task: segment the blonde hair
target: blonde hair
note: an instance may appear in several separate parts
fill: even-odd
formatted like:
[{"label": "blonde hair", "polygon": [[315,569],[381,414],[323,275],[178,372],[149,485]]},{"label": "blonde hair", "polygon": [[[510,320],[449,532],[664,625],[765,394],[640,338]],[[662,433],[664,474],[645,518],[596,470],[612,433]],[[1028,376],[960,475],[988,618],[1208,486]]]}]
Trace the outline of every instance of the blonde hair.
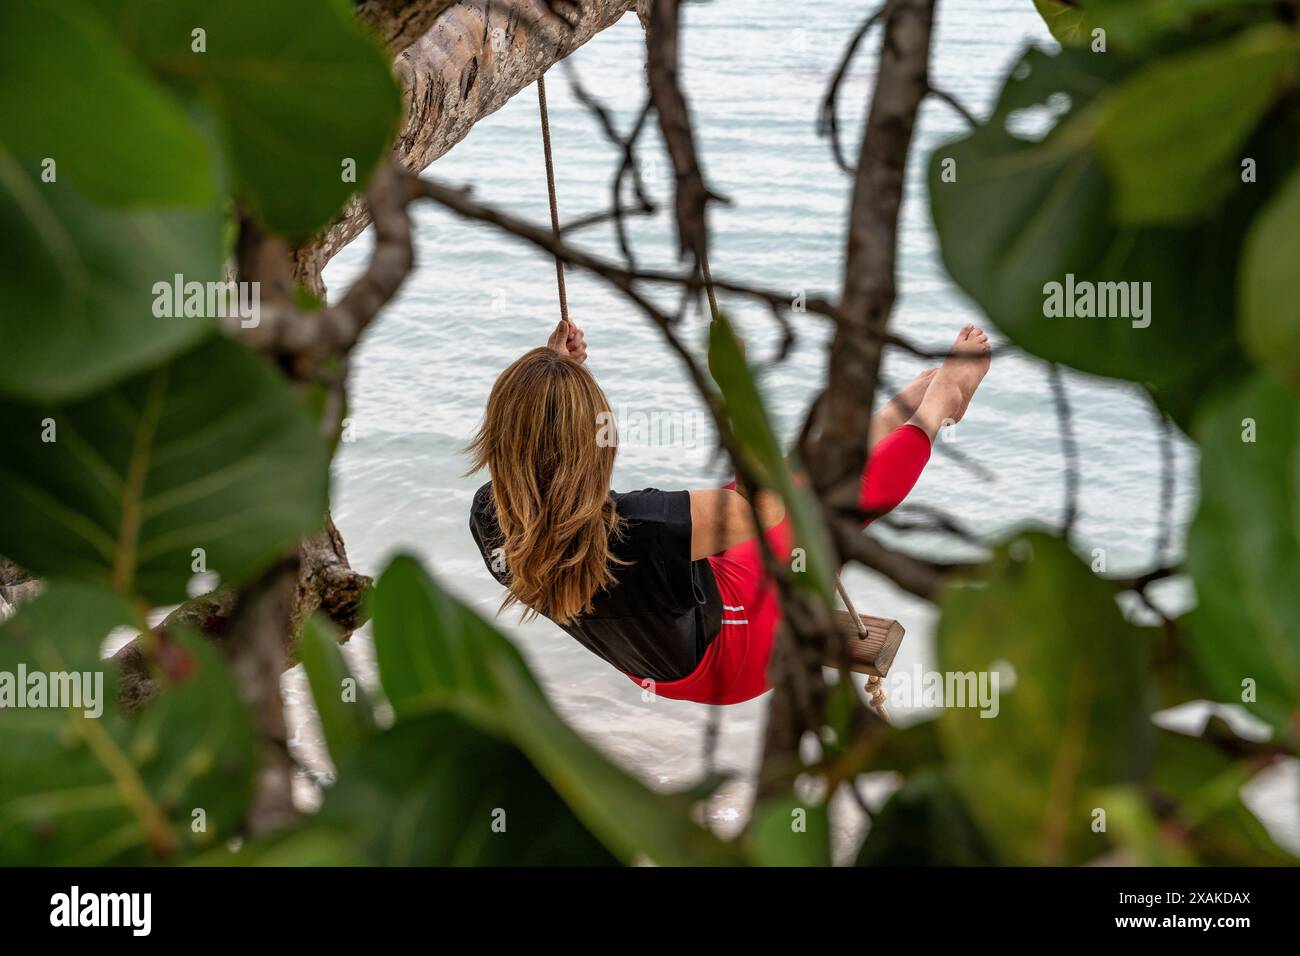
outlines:
[{"label": "blonde hair", "polygon": [[499,610],[522,603],[525,621],[542,613],[562,624],[591,609],[595,593],[614,582],[611,564],[622,563],[610,553],[610,538],[618,533],[618,517],[609,491],[617,443],[600,439],[612,420],[607,399],[589,371],[581,364],[553,349],[541,346],[524,354],[500,374],[490,394],[483,422],[467,449],[475,470],[488,467],[508,577],[508,593]]}]

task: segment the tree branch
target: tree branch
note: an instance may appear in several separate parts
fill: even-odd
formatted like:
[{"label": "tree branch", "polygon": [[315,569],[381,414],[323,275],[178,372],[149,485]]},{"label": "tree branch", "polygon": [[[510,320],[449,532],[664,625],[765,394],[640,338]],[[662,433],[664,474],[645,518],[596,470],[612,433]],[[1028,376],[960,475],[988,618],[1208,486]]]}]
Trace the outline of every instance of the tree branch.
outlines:
[{"label": "tree branch", "polygon": [[[407,116],[393,148],[394,159],[406,170],[418,173],[464,138],[478,121],[496,111],[517,93],[534,83],[549,67],[619,20],[634,0],[584,0],[570,18],[557,17],[543,0],[463,0],[445,9],[422,34],[396,57],[395,67],[404,91]],[[323,299],[326,291],[320,275],[328,261],[363,231],[370,221],[364,202],[351,201],[334,224],[293,251],[295,280]],[[375,8],[405,7],[397,0],[374,3]]]}]

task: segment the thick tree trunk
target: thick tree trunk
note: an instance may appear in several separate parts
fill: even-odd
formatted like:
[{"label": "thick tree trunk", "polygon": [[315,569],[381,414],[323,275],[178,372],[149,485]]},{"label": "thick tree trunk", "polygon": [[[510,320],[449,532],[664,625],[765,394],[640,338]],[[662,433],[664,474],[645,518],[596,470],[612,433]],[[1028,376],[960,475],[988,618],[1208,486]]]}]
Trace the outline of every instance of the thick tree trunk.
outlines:
[{"label": "thick tree trunk", "polygon": [[[634,0],[581,0],[567,23],[548,11],[542,0],[463,0],[437,17],[431,28],[398,55],[394,65],[403,85],[408,114],[394,147],[394,155],[407,171],[420,172],[466,136],[475,123],[502,107],[512,96],[534,83],[549,67],[619,20],[634,4]],[[323,299],[325,291],[321,274],[328,261],[362,232],[370,220],[360,199],[352,201],[332,227],[294,251],[296,279]],[[363,16],[368,8],[402,6],[393,0],[383,3],[375,1],[359,8]],[[391,16],[383,21],[391,31],[400,19]],[[394,34],[399,45],[402,41],[400,32]]]}]

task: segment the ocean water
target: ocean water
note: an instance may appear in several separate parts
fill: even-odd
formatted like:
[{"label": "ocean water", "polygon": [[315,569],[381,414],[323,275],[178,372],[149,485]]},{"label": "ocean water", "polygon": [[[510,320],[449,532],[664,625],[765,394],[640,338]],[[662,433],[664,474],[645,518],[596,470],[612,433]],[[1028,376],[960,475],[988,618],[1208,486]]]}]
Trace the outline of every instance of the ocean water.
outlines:
[{"label": "ocean water", "polygon": [[[396,552],[414,553],[445,584],[487,616],[494,615],[501,595],[479,557],[466,527],[470,498],[485,476],[466,476],[462,449],[477,424],[495,375],[524,350],[543,343],[558,317],[552,261],[519,241],[425,204],[415,213],[417,269],[358,349],[350,383],[354,440],[342,446],[334,465],[333,512],[355,567],[377,575]],[[710,209],[714,273],[783,291],[834,294],[840,285],[850,184],[813,128],[819,101],[851,30],[872,5],[837,0],[801,5],[797,19],[781,0],[753,0],[745,4],[690,4],[683,44],[685,82],[708,183],[731,202]],[[994,335],[996,359],[967,416],[946,438],[985,470],[973,472],[950,454],[936,454],[909,501],[946,510],[991,540],[1023,523],[1054,526],[1062,520],[1064,465],[1045,367],[1007,347]],[[649,321],[597,279],[569,270],[569,307],[589,339],[590,363],[625,426],[614,482],[619,489],[708,487],[727,480],[703,409],[680,366]],[[546,621],[521,626],[512,614],[497,622],[518,644],[560,712],[593,743],[654,787],[684,788],[704,772],[708,707],[669,700],[644,701],[638,688]],[[1137,389],[1071,373],[1065,378],[1077,435],[1081,484],[1074,544],[1083,553],[1104,547],[1112,573],[1139,569],[1151,562],[1159,530],[1161,482],[1158,421]],[[925,197],[924,164],[938,144],[962,132],[962,120],[942,102],[928,101],[920,114],[903,213],[895,330],[928,347],[944,348],[964,323],[984,318],[943,271]],[[932,61],[933,81],[984,116],[1006,72],[1026,43],[1052,43],[1029,0],[943,0]],[[472,184],[477,198],[544,224],[547,208],[536,98],[531,89],[516,97],[425,173],[443,182]],[[562,69],[554,69],[547,85],[562,220],[605,208],[618,156],[575,97]],[[631,14],[570,58],[582,80],[628,129],[643,99],[642,35]],[[751,795],[768,698],[722,709],[714,765],[733,776],[707,806],[708,823],[727,834],[742,826]],[[764,371],[762,384],[770,412],[787,438],[795,432],[824,369],[828,325],[812,315],[800,315],[794,352]],[[933,668],[933,609],[860,569],[844,577],[860,610],[901,619],[908,631],[895,668]],[[642,139],[642,172],[662,212],[630,226],[643,267],[675,266],[670,171],[653,128]],[[1294,810],[1300,775],[1288,764],[1252,790],[1251,804],[1282,839],[1300,845]],[[331,775],[299,668],[285,678],[295,748],[313,777]],[[849,155],[855,151],[875,67],[876,35],[866,41],[841,94],[840,118]],[[777,330],[765,307],[724,295],[721,302],[746,337],[750,355],[766,362],[774,353]],[[1176,543],[1196,505],[1195,450],[1180,438],[1174,445]],[[336,296],[364,264],[370,245],[365,235],[332,262],[325,279]],[[834,808],[837,853],[848,854],[862,821],[848,800]],[[375,681],[372,644],[363,628],[344,651],[365,680]],[[600,225],[574,237],[596,253],[617,257],[612,228]],[[924,366],[901,352],[887,356],[885,376],[900,385]],[[932,555],[970,556],[950,541],[925,539]],[[882,801],[892,781],[872,776],[865,787],[869,802]],[[684,334],[701,348],[707,320],[692,313]],[[657,427],[630,435],[630,426],[649,421]],[[897,720],[922,716],[894,706]]]}]

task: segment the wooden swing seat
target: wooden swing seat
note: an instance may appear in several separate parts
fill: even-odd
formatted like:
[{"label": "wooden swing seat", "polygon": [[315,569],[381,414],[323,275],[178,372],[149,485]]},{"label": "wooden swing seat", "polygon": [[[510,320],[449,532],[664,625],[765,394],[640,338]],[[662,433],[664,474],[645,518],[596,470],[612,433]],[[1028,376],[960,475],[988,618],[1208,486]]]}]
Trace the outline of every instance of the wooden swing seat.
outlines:
[{"label": "wooden swing seat", "polygon": [[[833,611],[837,626],[841,632],[847,645],[849,654],[849,670],[873,677],[884,677],[888,673],[905,633],[905,629],[898,620],[858,614],[861,627],[849,611]],[[840,662],[827,660],[827,666],[838,667]]]}]

